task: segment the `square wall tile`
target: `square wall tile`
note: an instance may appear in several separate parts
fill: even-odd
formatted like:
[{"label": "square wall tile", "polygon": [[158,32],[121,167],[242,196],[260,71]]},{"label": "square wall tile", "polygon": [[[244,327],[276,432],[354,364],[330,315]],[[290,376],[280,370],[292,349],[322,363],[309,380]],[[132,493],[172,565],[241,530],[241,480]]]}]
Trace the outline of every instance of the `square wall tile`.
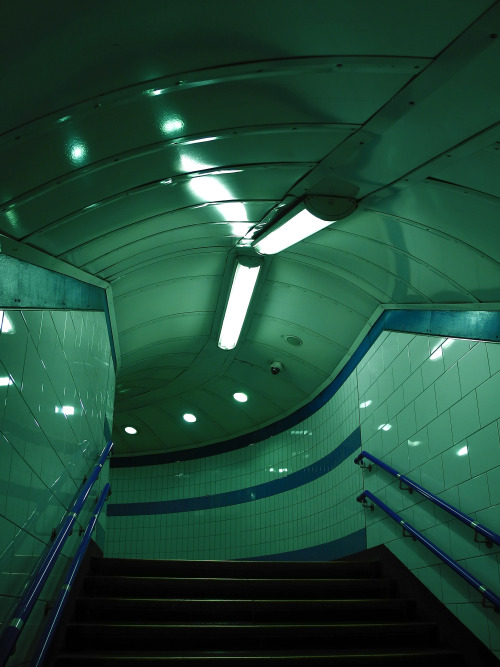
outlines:
[{"label": "square wall tile", "polygon": [[410,366],[412,373],[423,364],[429,357],[429,341],[427,335],[416,335],[411,341],[408,346],[410,361]]},{"label": "square wall tile", "polygon": [[500,343],[487,343],[486,346],[487,353],[490,370],[490,374],[493,375],[500,371]]},{"label": "square wall tile", "polygon": [[489,489],[486,474],[484,473],[458,485],[461,511],[470,515],[489,506]]},{"label": "square wall tile", "polygon": [[476,389],[477,399],[481,426],[484,426],[499,418],[500,418],[500,401],[498,398],[500,395],[500,372],[498,372],[482,384]]},{"label": "square wall tile", "polygon": [[500,466],[500,440],[498,428],[498,422],[494,421],[467,438],[471,471],[472,475],[475,476],[492,468]]},{"label": "square wall tile", "polygon": [[410,377],[411,373],[410,363],[408,349],[406,348],[402,350],[402,351],[394,361],[392,364],[393,376],[394,387],[396,388],[400,386]]},{"label": "square wall tile", "polygon": [[460,484],[471,478],[470,466],[467,443],[463,441],[448,450],[442,454],[443,468],[444,472],[445,486],[447,489]]},{"label": "square wall tile", "polygon": [[470,348],[470,344],[468,340],[449,338],[443,344],[443,356],[446,369],[449,368],[454,364],[466,354],[467,354]]},{"label": "square wall tile", "polygon": [[449,411],[448,410],[429,423],[427,429],[429,441],[429,452],[431,458],[450,448],[453,444],[453,438]]},{"label": "square wall tile", "polygon": [[489,364],[485,344],[477,344],[458,361],[458,367],[462,394],[465,395],[469,393],[479,385],[486,381],[490,376]]},{"label": "square wall tile", "polygon": [[421,470],[421,474],[420,485],[435,495],[443,491],[445,487],[443,465],[441,456],[437,456],[422,465]]},{"label": "square wall tile", "polygon": [[455,443],[460,442],[465,438],[478,430],[480,427],[478,408],[478,404],[475,392],[473,391],[450,408],[450,416],[452,429],[453,439]]},{"label": "square wall tile", "polygon": [[431,385],[418,396],[415,398],[415,406],[416,425],[419,430],[437,417],[436,395],[434,385]]},{"label": "square wall tile", "polygon": [[403,384],[403,390],[405,405],[408,405],[414,401],[416,397],[422,393],[423,389],[422,378],[420,370],[416,370]]},{"label": "square wall tile", "polygon": [[18,389],[20,390],[22,385],[22,376],[25,362],[26,346],[29,338],[29,334],[24,319],[19,311],[4,311],[3,319],[9,318],[9,330],[0,332],[0,360],[8,373],[12,378]]},{"label": "square wall tile", "polygon": [[431,356],[425,361],[421,367],[423,387],[426,388],[435,382],[445,371],[444,361],[442,355],[436,356]]},{"label": "square wall tile", "polygon": [[455,365],[450,368],[436,381],[435,386],[436,398],[438,413],[441,414],[461,399],[462,395],[461,393],[458,369],[458,365]]}]

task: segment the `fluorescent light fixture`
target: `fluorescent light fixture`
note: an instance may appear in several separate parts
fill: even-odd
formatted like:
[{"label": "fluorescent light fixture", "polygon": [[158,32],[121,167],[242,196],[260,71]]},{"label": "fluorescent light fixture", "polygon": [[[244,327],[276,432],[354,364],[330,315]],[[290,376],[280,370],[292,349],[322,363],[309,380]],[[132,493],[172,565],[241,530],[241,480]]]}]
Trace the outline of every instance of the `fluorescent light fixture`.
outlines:
[{"label": "fluorescent light fixture", "polygon": [[5,311],[0,310],[0,333],[14,333],[14,327],[9,317]]},{"label": "fluorescent light fixture", "polygon": [[196,416],[190,413],[185,413],[183,416],[183,418],[186,422],[193,423],[197,421],[197,420]]},{"label": "fluorescent light fixture", "polygon": [[226,307],[218,344],[221,349],[230,350],[234,348],[237,344],[260,270],[260,265],[252,258],[241,258],[237,263],[233,279],[229,297]]},{"label": "fluorescent light fixture", "polygon": [[340,197],[310,196],[304,199],[294,208],[283,216],[271,230],[265,233],[253,244],[256,250],[262,254],[276,254],[345,217],[354,211],[357,205],[353,199]]},{"label": "fluorescent light fixture", "polygon": [[127,426],[123,428],[127,434],[129,434],[133,435],[137,434],[137,430],[135,427],[131,426]]},{"label": "fluorescent light fixture", "polygon": [[288,221],[274,230],[268,235],[264,237],[255,244],[256,250],[262,254],[276,254],[333,223],[329,221],[320,220],[304,209]]},{"label": "fluorescent light fixture", "polygon": [[233,394],[233,398],[238,402],[242,402],[240,403],[247,402],[248,398],[248,397],[245,393],[241,392],[236,392]]}]

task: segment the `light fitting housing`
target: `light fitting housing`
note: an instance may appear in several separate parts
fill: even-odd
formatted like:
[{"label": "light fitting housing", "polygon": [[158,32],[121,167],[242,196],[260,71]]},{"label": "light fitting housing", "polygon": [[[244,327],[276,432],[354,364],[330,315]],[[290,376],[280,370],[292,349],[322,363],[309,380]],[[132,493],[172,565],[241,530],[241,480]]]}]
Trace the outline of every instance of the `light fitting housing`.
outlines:
[{"label": "light fitting housing", "polygon": [[356,201],[352,198],[314,195],[306,197],[284,215],[267,231],[262,234],[252,245],[261,254],[276,254],[339,220],[344,218],[351,214],[357,207]]},{"label": "light fitting housing", "polygon": [[256,257],[238,257],[232,281],[229,297],[224,314],[218,345],[221,349],[230,350],[234,348],[238,341],[261,267],[261,261]]}]

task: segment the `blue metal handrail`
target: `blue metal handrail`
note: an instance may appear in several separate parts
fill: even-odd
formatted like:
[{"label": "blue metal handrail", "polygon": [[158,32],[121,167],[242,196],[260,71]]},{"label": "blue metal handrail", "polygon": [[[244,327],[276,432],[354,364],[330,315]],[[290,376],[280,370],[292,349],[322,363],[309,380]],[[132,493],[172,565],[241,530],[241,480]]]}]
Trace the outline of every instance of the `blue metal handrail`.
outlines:
[{"label": "blue metal handrail", "polygon": [[101,454],[97,463],[92,472],[63,521],[56,537],[50,548],[32,577],[25,592],[13,612],[0,641],[0,667],[4,667],[12,652],[19,636],[44,586],[82,508],[113,446],[113,442],[108,442]]},{"label": "blue metal handrail", "polygon": [[433,494],[423,487],[404,475],[400,474],[397,470],[366,451],[362,451],[354,460],[354,463],[360,465],[363,459],[366,458],[392,475],[408,486],[409,488],[414,490],[474,530],[485,537],[490,546],[494,543],[500,546],[500,535],[491,530],[483,525],[476,522],[472,518]]},{"label": "blue metal handrail", "polygon": [[415,539],[420,542],[471,585],[485,598],[491,602],[495,607],[496,612],[500,610],[500,597],[487,588],[475,577],[412,526],[401,518],[402,517],[392,510],[382,501],[369,491],[367,489],[355,499],[359,502],[364,503],[367,497],[374,503],[382,509],[395,521]]},{"label": "blue metal handrail", "polygon": [[34,658],[30,667],[39,667],[42,665],[56,630],[60,618],[82,561],[101,512],[110,491],[110,485],[108,482],[104,487],[95,506],[93,515],[87,526],[79,547],[73,559],[50,615],[36,649]]}]

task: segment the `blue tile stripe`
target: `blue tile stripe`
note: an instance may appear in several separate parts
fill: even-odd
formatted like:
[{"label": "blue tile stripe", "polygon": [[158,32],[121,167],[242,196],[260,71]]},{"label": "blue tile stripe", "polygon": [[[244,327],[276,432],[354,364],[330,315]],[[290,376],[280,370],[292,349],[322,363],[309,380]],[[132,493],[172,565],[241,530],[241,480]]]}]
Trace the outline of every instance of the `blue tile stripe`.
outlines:
[{"label": "blue tile stripe", "polygon": [[113,457],[110,464],[112,468],[154,465],[197,459],[229,452],[269,438],[295,426],[313,414],[326,404],[341,387],[382,332],[388,330],[393,331],[495,342],[500,340],[500,312],[494,311],[385,310],[380,316],[333,382],[321,392],[308,404],[287,417],[254,432],[225,441],[211,445],[180,451],[139,456]]},{"label": "blue tile stripe", "polygon": [[366,528],[365,528],[333,541],[314,546],[292,551],[253,557],[233,559],[241,561],[293,561],[297,562],[310,561],[327,561],[339,559],[349,555],[358,553],[367,549]]},{"label": "blue tile stripe", "polygon": [[127,516],[169,514],[219,508],[258,500],[289,491],[309,483],[328,473],[361,448],[361,434],[359,426],[334,450],[318,461],[300,470],[283,477],[246,488],[217,494],[166,501],[127,503],[107,503],[107,516]]}]

